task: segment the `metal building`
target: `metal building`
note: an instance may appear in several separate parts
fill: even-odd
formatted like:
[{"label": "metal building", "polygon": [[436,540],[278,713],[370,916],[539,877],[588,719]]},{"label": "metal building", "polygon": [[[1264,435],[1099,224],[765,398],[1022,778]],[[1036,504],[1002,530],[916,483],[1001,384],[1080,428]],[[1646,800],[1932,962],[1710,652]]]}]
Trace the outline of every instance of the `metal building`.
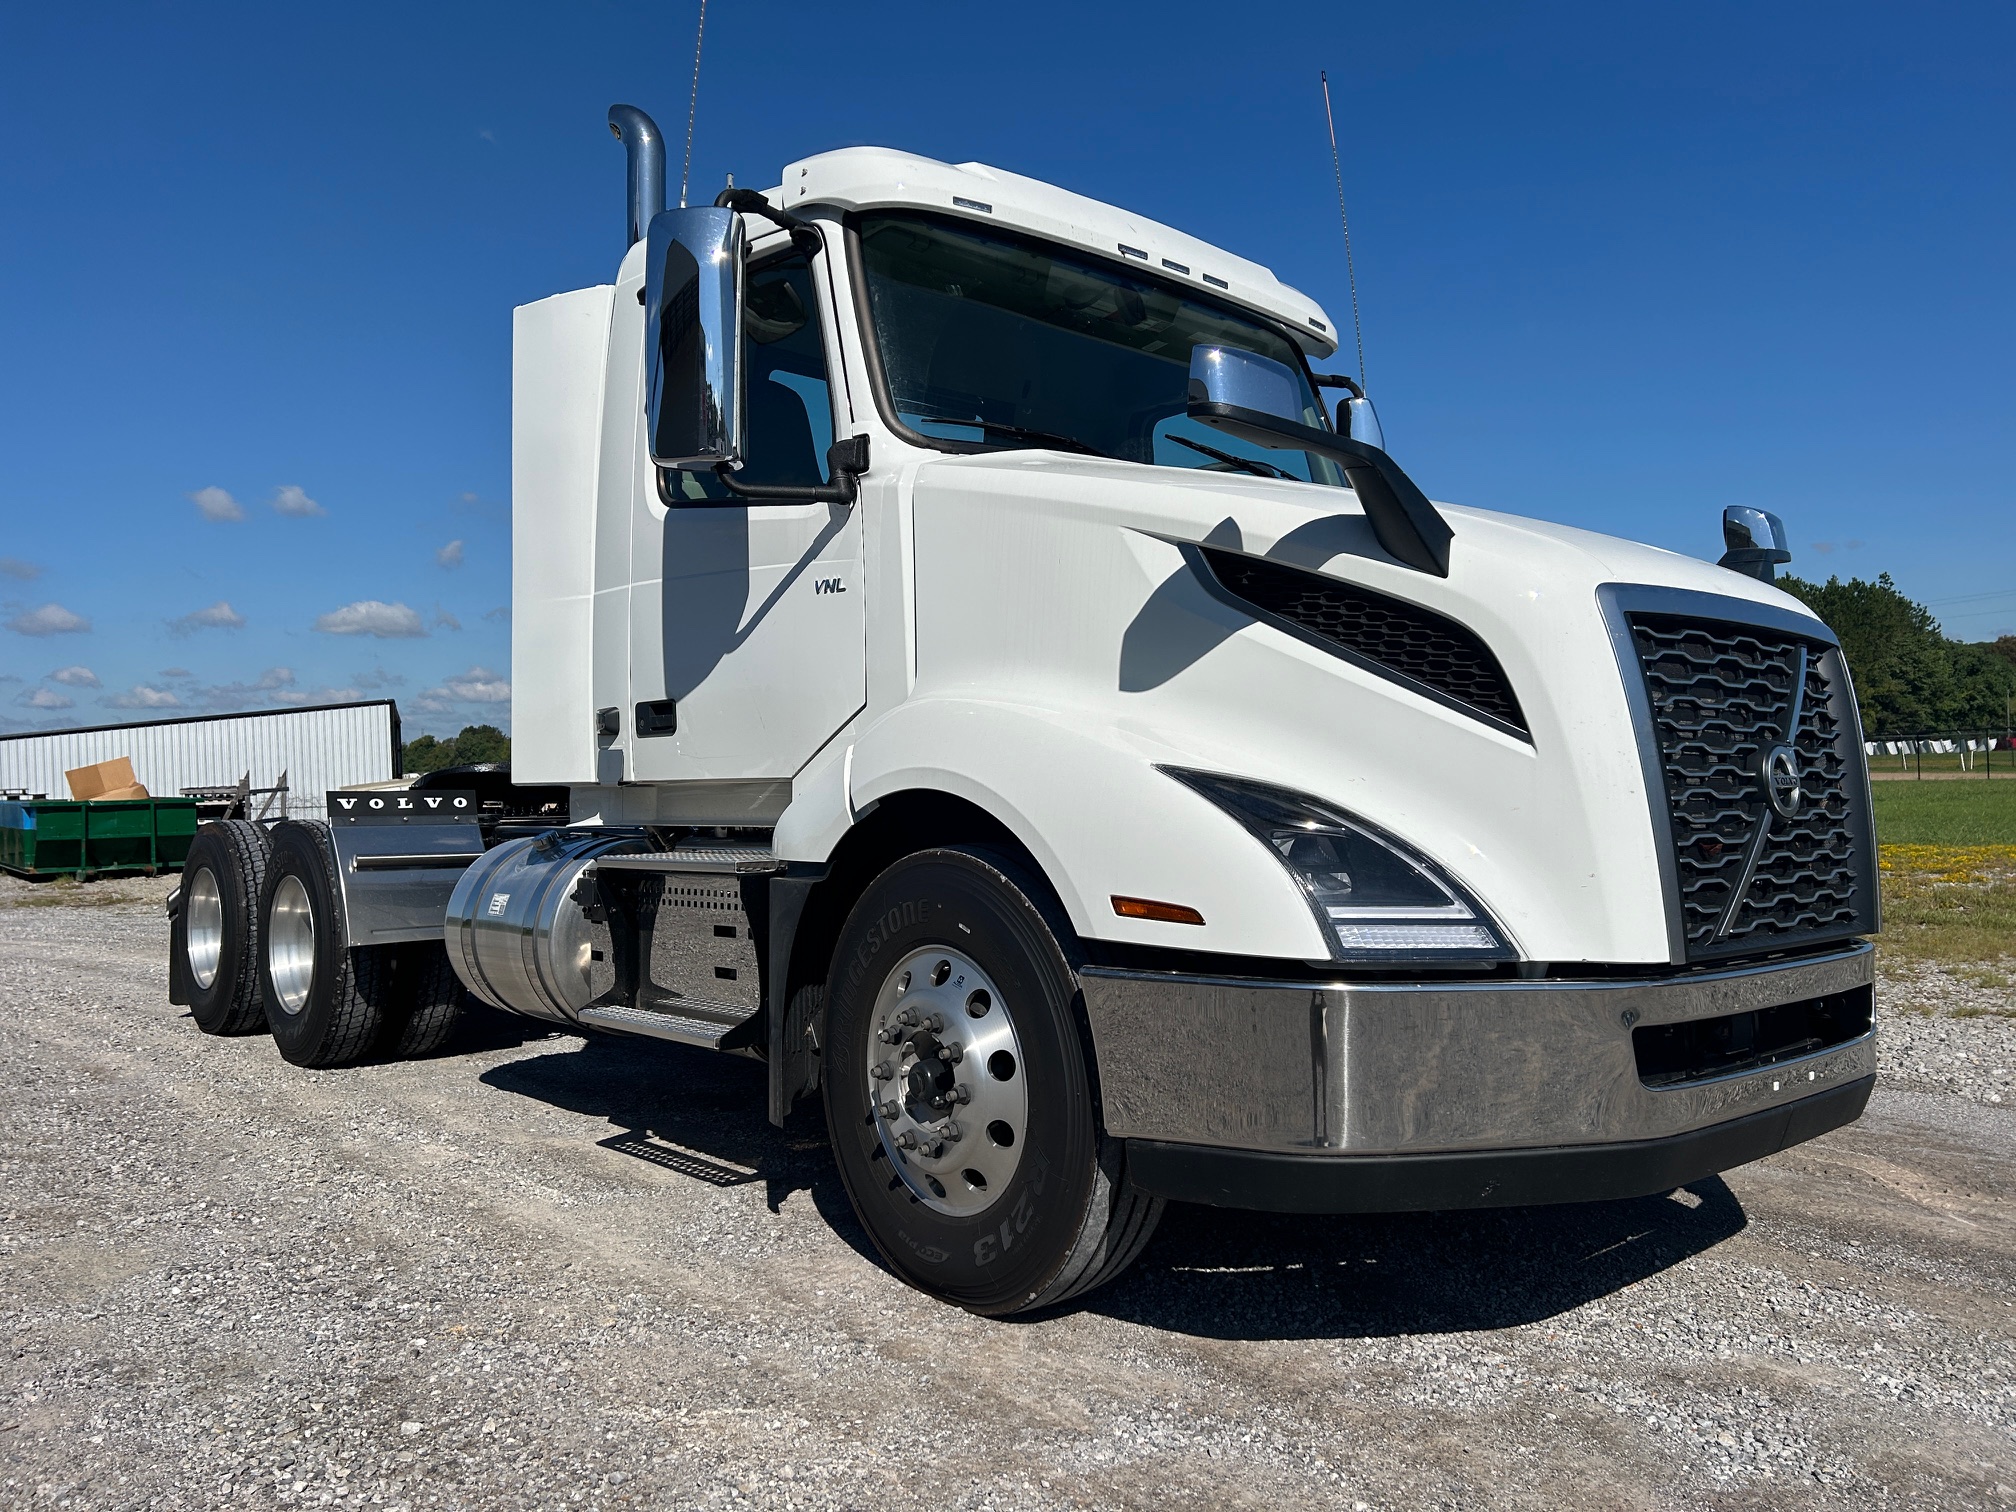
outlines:
[{"label": "metal building", "polygon": [[393,700],[376,701],[138,722],[0,736],[0,792],[67,797],[65,771],[121,756],[130,757],[137,778],[156,797],[173,797],[185,789],[229,787],[249,772],[253,788],[271,787],[286,774],[290,815],[323,817],[327,789],[392,779],[402,773],[400,718]]}]

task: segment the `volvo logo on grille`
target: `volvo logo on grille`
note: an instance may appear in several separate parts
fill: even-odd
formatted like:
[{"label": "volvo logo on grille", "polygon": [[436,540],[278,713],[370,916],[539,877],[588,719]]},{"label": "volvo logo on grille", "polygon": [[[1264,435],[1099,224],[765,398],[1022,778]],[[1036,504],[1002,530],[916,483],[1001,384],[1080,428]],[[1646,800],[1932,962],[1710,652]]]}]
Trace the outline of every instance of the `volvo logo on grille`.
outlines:
[{"label": "volvo logo on grille", "polygon": [[1769,750],[1764,757],[1762,768],[1765,793],[1772,808],[1781,816],[1789,820],[1798,817],[1804,798],[1801,783],[1801,770],[1798,752],[1791,744],[1780,744]]}]

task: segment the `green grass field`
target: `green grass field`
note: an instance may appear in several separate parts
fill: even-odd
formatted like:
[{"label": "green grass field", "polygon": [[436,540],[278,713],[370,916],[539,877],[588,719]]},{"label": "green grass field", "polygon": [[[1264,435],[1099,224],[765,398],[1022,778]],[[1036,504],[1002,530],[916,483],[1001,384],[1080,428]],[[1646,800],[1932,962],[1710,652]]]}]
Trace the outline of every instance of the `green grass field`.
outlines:
[{"label": "green grass field", "polygon": [[2005,783],[1998,779],[1974,781],[1914,782],[1887,781],[1871,783],[1878,842],[1887,845],[1975,846],[2016,844],[2016,779]]}]

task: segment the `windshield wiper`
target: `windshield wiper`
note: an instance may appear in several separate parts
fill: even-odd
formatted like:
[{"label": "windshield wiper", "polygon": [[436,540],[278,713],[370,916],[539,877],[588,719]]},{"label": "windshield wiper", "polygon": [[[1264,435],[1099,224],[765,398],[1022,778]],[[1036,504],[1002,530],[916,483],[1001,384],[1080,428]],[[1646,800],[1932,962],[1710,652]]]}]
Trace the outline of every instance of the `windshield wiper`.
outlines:
[{"label": "windshield wiper", "polygon": [[943,424],[968,426],[999,435],[1033,442],[1077,453],[1113,460],[1127,460],[1104,451],[1069,435],[983,419],[946,416],[923,417]]},{"label": "windshield wiper", "polygon": [[1165,439],[1187,447],[1229,465],[1262,477],[1277,479],[1291,479],[1292,475],[1285,471],[1260,461],[1239,457],[1235,455],[1181,436],[1167,435]]}]

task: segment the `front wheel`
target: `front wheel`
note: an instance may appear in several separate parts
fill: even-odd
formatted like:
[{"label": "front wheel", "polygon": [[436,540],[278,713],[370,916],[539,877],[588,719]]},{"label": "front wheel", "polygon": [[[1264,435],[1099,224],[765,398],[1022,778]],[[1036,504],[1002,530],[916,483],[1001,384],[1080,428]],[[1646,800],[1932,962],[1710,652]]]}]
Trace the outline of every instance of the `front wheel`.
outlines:
[{"label": "front wheel", "polygon": [[1088,1053],[1076,1019],[1077,982],[1059,939],[1070,937],[1040,881],[1010,857],[975,848],[946,848],[906,856],[871,883],[841,931],[829,984],[825,1095],[830,1137],[851,1203],[886,1262],[911,1285],[978,1313],[1002,1315],[1054,1305],[1116,1277],[1146,1244],[1163,1204],[1128,1187],[1120,1144],[1101,1138],[1095,1113]]}]

